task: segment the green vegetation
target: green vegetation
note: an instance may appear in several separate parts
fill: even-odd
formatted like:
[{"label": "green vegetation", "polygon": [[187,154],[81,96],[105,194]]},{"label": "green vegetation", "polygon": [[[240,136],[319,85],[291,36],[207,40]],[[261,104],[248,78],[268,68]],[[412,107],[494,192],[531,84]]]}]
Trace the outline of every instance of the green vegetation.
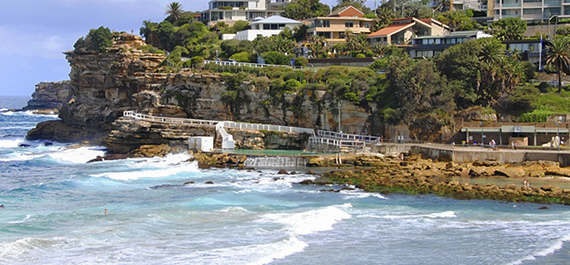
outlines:
[{"label": "green vegetation", "polygon": [[82,49],[91,50],[103,53],[106,52],[106,49],[112,46],[112,39],[113,35],[109,29],[102,26],[97,29],[91,29],[88,35],[84,38],[82,37],[75,42],[74,47],[76,51]]}]

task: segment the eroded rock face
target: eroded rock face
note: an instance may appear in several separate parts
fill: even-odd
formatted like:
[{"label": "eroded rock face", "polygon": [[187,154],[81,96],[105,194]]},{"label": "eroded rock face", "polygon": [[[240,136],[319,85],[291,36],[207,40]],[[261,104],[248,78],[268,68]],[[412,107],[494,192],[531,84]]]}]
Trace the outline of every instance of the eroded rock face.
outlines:
[{"label": "eroded rock face", "polygon": [[43,111],[48,110],[57,113],[60,108],[66,103],[70,100],[71,96],[72,87],[69,81],[63,81],[59,82],[42,82],[36,85],[34,93],[32,95],[32,99],[27,102],[27,106],[22,109],[26,110],[38,110]]},{"label": "eroded rock face", "polygon": [[[182,145],[180,139],[194,135],[201,135],[202,128],[191,129],[185,127],[186,133],[177,132],[181,128],[171,128],[166,125],[152,125],[137,123],[128,126],[124,120],[113,123],[122,116],[125,110],[135,110],[141,113],[155,116],[236,121],[294,126],[337,131],[339,123],[339,112],[341,117],[342,130],[351,133],[366,133],[380,134],[381,122],[374,118],[375,106],[370,106],[366,109],[341,99],[340,110],[338,105],[325,90],[306,91],[301,94],[285,94],[282,98],[272,99],[269,94],[271,79],[264,82],[245,82],[241,84],[247,100],[234,106],[229,105],[221,99],[222,92],[226,91],[228,75],[184,69],[176,73],[164,73],[159,66],[166,56],[162,54],[145,53],[136,48],[145,44],[141,37],[128,34],[115,35],[113,46],[106,53],[84,50],[69,51],[65,53],[71,67],[69,84],[71,88],[66,102],[60,109],[59,116],[66,127],[84,131],[80,134],[65,130],[61,125],[58,139],[76,139],[81,135],[87,139],[96,139],[100,142],[106,134],[105,142],[111,152],[129,152],[143,145]],[[252,132],[242,136],[239,132],[235,138],[239,147],[256,149],[269,148],[286,148],[301,149],[305,143],[295,139],[280,136],[268,135],[269,139],[265,139],[265,134],[254,136]],[[53,139],[44,124],[39,124],[38,129],[30,131],[28,139]],[[208,136],[216,134],[208,130]]]}]

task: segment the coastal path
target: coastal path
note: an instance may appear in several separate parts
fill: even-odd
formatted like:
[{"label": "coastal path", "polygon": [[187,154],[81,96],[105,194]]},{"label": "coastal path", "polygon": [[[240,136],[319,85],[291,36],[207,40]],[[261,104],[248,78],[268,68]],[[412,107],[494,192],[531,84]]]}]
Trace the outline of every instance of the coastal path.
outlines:
[{"label": "coastal path", "polygon": [[233,142],[233,136],[226,131],[227,128],[238,129],[242,130],[271,131],[294,133],[300,134],[305,133],[311,135],[309,138],[309,144],[314,146],[323,145],[340,150],[350,150],[365,149],[383,141],[381,137],[353,134],[347,134],[340,132],[336,132],[320,130],[315,131],[314,129],[310,128],[276,125],[249,123],[241,123],[230,121],[222,121],[182,118],[155,116],[138,113],[134,111],[124,111],[122,116],[133,118],[137,120],[142,120],[161,123],[186,124],[200,126],[210,126],[215,127],[217,132],[222,136],[223,142],[222,147],[225,149],[232,149],[234,145]]}]

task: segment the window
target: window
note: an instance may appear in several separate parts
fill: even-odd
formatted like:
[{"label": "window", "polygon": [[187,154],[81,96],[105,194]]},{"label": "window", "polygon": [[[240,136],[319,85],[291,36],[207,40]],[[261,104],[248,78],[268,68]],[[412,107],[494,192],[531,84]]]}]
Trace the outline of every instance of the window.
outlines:
[{"label": "window", "polygon": [[269,24],[263,24],[263,29],[265,30],[269,30],[271,25]]},{"label": "window", "polygon": [[324,37],[326,38],[330,38],[330,32],[318,32],[318,36]]},{"label": "window", "polygon": [[364,24],[364,28],[370,28],[370,23],[369,22],[365,22]]},{"label": "window", "polygon": [[315,20],[315,27],[330,27],[330,21],[328,20]]},{"label": "window", "polygon": [[345,27],[354,27],[354,22],[352,21],[345,21]]}]

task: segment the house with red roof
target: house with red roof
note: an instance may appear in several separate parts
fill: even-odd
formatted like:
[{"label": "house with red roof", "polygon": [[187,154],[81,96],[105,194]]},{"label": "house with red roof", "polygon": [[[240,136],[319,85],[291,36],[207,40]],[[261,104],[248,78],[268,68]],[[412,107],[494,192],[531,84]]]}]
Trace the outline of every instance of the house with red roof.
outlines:
[{"label": "house with red roof", "polygon": [[450,28],[441,22],[431,18],[423,19],[419,19],[412,17],[406,18],[392,20],[392,24],[376,32],[369,34],[367,38],[372,45],[376,44],[387,45],[410,45],[413,38],[427,36],[438,36],[450,34]]},{"label": "house with red roof", "polygon": [[363,17],[364,13],[360,10],[352,6],[347,6],[349,7],[340,8],[332,12],[329,16],[312,18],[307,21],[311,21],[311,25],[307,32],[308,36],[322,36],[330,43],[341,43],[346,42],[347,32],[351,32],[357,34],[362,33],[367,34],[371,33],[371,29],[375,24],[375,20]]}]

